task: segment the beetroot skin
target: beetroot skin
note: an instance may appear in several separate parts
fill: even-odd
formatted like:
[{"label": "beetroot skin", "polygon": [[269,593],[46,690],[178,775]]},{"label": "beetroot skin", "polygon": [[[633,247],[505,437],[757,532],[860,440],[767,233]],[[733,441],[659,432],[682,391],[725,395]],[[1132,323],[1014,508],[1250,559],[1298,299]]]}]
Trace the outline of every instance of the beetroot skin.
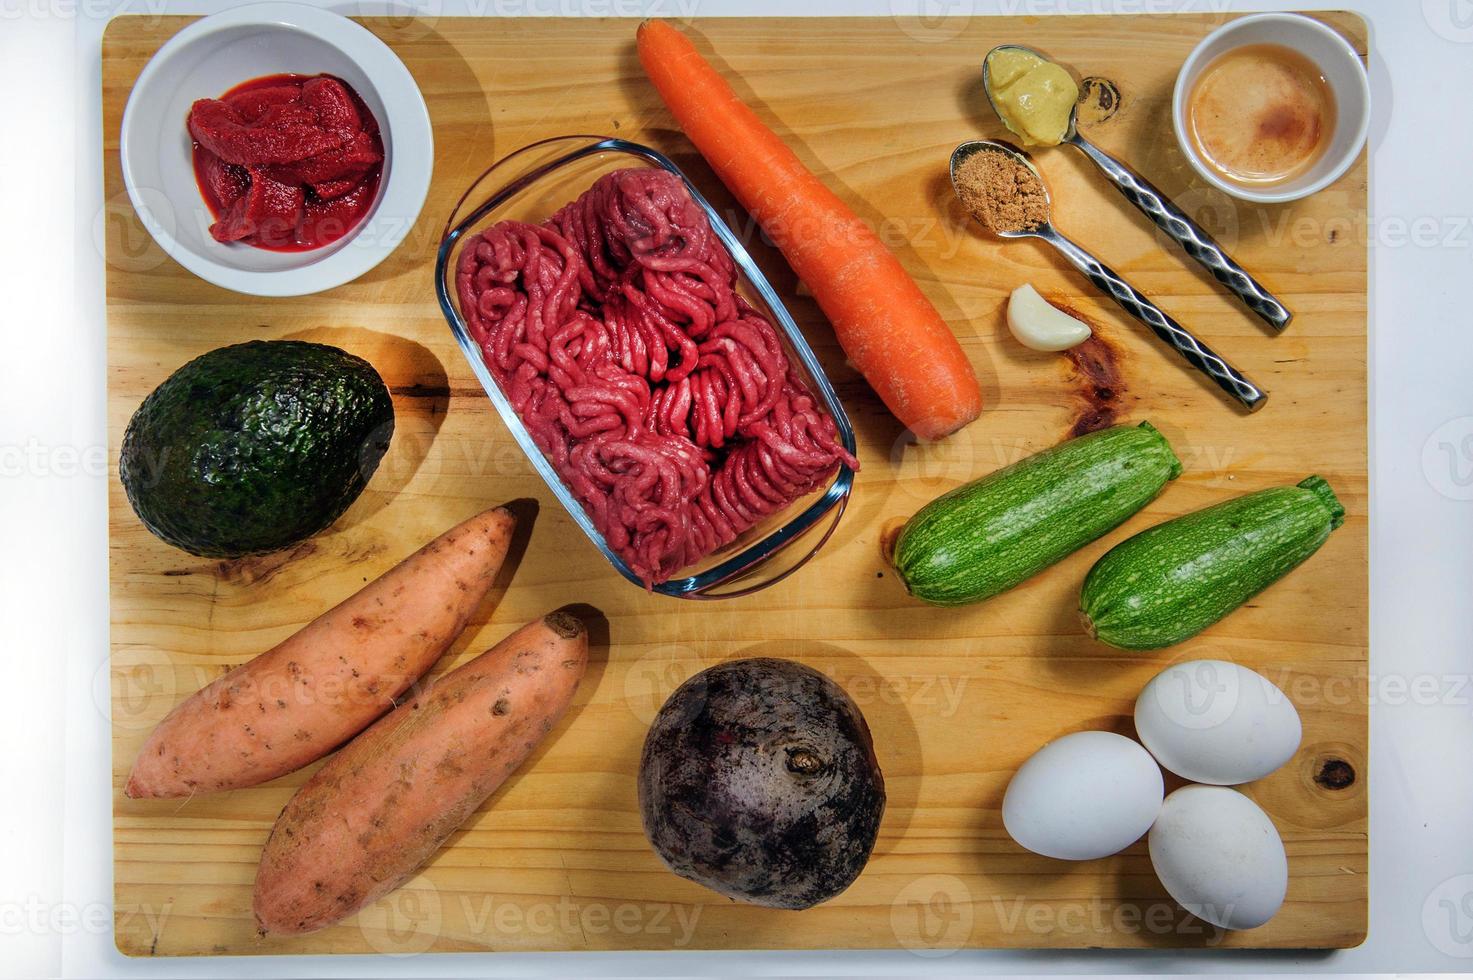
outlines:
[{"label": "beetroot skin", "polygon": [[674,692],[655,718],[644,744],[638,783],[644,829],[657,854],[675,873],[735,899],[775,908],[804,909],[830,899],[848,887],[863,870],[875,843],[885,804],[884,783],[867,724],[856,705],[838,685],[817,671],[790,660],[758,658],[723,663],[695,675]]}]

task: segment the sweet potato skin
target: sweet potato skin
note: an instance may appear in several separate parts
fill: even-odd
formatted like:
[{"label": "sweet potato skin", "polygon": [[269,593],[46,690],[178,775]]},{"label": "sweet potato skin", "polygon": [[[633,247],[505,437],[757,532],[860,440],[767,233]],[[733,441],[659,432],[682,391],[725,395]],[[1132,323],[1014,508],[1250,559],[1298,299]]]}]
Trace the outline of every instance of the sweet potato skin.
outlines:
[{"label": "sweet potato skin", "polygon": [[587,666],[587,632],[577,619],[560,611],[526,625],[483,654],[439,679],[353,740],[309,780],[284,807],[265,845],[256,876],[253,905],[258,928],[263,935],[293,935],[315,931],[350,916],[408,880],[533,751],[567,709]]},{"label": "sweet potato skin", "polygon": [[274,648],[218,678],[175,707],[144,743],[123,792],[132,798],[174,798],[255,785],[291,772],[324,756],[392,708],[399,696],[428,671],[460,634],[491,587],[506,556],[515,526],[514,515],[497,507],[457,525]]}]

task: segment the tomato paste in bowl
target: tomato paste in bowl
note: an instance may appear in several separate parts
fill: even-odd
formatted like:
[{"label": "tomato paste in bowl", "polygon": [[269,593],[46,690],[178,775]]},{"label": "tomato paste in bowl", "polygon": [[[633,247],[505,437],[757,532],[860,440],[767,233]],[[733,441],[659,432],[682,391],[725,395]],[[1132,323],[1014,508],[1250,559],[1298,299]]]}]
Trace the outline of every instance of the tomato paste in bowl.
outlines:
[{"label": "tomato paste in bowl", "polygon": [[377,120],[359,95],[343,81],[329,75],[276,74],[243,82],[216,99],[201,99],[192,106],[186,123],[192,140],[194,171],[199,190],[215,220],[208,230],[217,242],[234,242],[277,251],[307,251],[333,243],[353,230],[371,209],[380,185],[384,153]]}]

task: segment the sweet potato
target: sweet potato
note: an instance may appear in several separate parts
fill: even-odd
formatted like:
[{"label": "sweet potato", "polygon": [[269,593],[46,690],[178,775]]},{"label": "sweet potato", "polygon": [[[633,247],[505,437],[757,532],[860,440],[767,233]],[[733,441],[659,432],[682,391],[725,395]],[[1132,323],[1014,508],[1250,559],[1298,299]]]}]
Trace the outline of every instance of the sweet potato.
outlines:
[{"label": "sweet potato", "polygon": [[434,682],[343,748],[295,794],[280,814],[263,851],[255,880],[254,911],[261,934],[290,935],[316,931],[351,915],[408,880],[527,757],[553,727],[570,702],[587,664],[587,635],[582,622],[565,612],[555,612],[516,631],[490,650]]},{"label": "sweet potato", "polygon": [[507,554],[516,521],[510,511],[496,507],[456,526],[277,646],[220,677],[174,708],[146,740],[123,792],[133,798],[167,798],[257,785],[320,759],[392,708],[399,696],[428,671],[463,630],[491,586]]}]

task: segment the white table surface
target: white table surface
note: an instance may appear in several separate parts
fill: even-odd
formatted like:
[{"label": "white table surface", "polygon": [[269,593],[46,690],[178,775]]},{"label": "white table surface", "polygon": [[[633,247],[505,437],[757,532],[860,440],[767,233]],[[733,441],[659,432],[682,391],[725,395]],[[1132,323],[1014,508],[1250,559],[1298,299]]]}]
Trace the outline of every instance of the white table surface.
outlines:
[{"label": "white table surface", "polygon": [[[1259,8],[1350,7],[1372,22],[1371,392],[1371,868],[1369,940],[1357,949],[1333,953],[963,951],[938,961],[901,952],[450,955],[403,958],[240,958],[134,961],[117,954],[112,939],[105,469],[103,258],[94,231],[101,212],[100,37],[114,13],[163,13],[162,0],[0,0],[0,317],[6,344],[0,399],[0,590],[11,701],[0,714],[7,799],[0,800],[0,973],[16,976],[251,976],[690,975],[915,975],[931,973],[1460,972],[1473,969],[1473,666],[1473,223],[1473,2],[1465,0],[1358,0],[1352,3],[1237,3],[1209,0],[410,0],[410,8],[442,17],[463,13],[614,16],[767,14],[946,15],[1169,12]],[[382,2],[329,4],[351,14],[382,13]],[[225,3],[170,4],[168,13],[206,13]]]}]

